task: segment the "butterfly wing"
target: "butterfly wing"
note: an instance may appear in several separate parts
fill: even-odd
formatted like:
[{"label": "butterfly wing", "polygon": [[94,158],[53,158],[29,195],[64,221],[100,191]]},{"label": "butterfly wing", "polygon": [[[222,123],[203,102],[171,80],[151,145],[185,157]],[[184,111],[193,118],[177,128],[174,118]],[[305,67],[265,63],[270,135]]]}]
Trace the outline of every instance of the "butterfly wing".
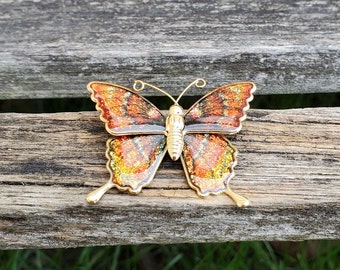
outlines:
[{"label": "butterfly wing", "polygon": [[118,136],[108,140],[107,143],[107,150],[106,155],[108,159],[107,167],[110,172],[111,177],[110,178],[114,186],[121,190],[127,190],[131,193],[135,194],[140,192],[142,188],[151,182],[166,152],[166,140],[164,135],[138,135],[134,136]]},{"label": "butterfly wing", "polygon": [[101,112],[101,119],[105,124],[106,130],[115,137],[108,140],[106,155],[108,159],[107,166],[110,173],[110,179],[107,183],[88,194],[86,199],[90,203],[97,203],[100,199],[110,188],[115,187],[121,190],[126,190],[134,194],[139,193],[143,187],[151,182],[166,152],[166,139],[164,133],[165,128],[164,126],[165,118],[158,109],[150,102],[131,90],[121,86],[104,82],[90,82],[87,87],[91,94],[91,98],[96,104],[97,110]]},{"label": "butterfly wing", "polygon": [[227,188],[227,183],[234,176],[233,168],[236,164],[236,157],[237,151],[224,136],[217,134],[204,134],[188,134],[184,136],[184,146],[182,160],[189,186],[197,191],[198,195],[202,196],[206,196],[210,194],[218,194],[225,191]]},{"label": "butterfly wing", "polygon": [[241,128],[241,123],[246,117],[245,111],[249,108],[249,103],[253,98],[253,94],[256,89],[255,84],[251,82],[240,82],[223,86],[216,89],[204,96],[191,107],[187,112],[185,116],[185,123],[186,125],[185,132],[190,133],[221,133],[226,134],[237,133]]},{"label": "butterfly wing", "polygon": [[249,203],[247,199],[233,192],[229,186],[229,182],[234,175],[234,167],[236,164],[237,149],[221,134],[230,134],[237,133],[241,128],[241,123],[246,117],[245,111],[249,108],[249,103],[253,98],[253,93],[256,89],[255,85],[251,82],[240,82],[220,87],[207,94],[194,104],[187,112],[185,116],[185,132],[183,153],[181,158],[186,175],[188,183],[200,196],[206,196],[210,194],[216,194],[225,193],[235,201],[238,206],[245,206]]},{"label": "butterfly wing", "polygon": [[240,207],[248,206],[249,202],[248,199],[232,191],[229,185],[230,181],[234,175],[234,171],[233,169],[236,164],[237,149],[222,135],[218,134],[206,134],[186,134],[184,137],[184,147],[181,159],[189,186],[195,190],[199,196],[207,196],[211,194],[217,194],[224,193],[233,199],[234,202]]},{"label": "butterfly wing", "polygon": [[107,148],[106,155],[108,159],[107,166],[110,173],[110,178],[108,182],[100,187],[89,193],[86,198],[87,202],[91,204],[97,203],[106,192],[113,187],[123,191],[128,191],[133,194],[139,193],[143,187],[149,184],[152,180],[166,152],[166,148],[165,144],[166,140],[164,135],[144,135],[126,136],[124,135],[115,137],[107,141]]},{"label": "butterfly wing", "polygon": [[165,118],[158,109],[150,102],[130,89],[117,85],[105,82],[90,82],[87,86],[87,88],[91,94],[91,98],[96,104],[97,110],[101,112],[101,119],[105,124],[107,131],[111,134],[117,136],[123,135],[144,134],[163,134],[165,129],[164,126]]}]

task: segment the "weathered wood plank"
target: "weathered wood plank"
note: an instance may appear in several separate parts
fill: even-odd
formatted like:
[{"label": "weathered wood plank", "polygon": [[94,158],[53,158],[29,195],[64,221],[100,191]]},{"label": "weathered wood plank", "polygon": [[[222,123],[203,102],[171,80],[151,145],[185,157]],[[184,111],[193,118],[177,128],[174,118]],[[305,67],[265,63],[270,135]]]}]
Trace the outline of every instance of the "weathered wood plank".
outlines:
[{"label": "weathered wood plank", "polygon": [[231,140],[239,150],[239,164],[236,168],[236,177],[231,181],[234,190],[249,197],[251,204],[249,208],[239,209],[224,195],[201,199],[187,186],[180,164],[165,160],[151,185],[138,196],[130,195],[111,190],[98,205],[88,205],[85,201],[86,194],[108,180],[108,174],[105,168],[105,141],[109,137],[95,112],[45,114],[2,114],[0,118],[0,188],[1,192],[0,211],[0,249],[37,247],[42,248],[147,243],[163,243],[252,240],[340,239],[340,139],[339,135],[340,117],[340,108],[314,108],[276,111],[262,110],[250,110],[248,119],[244,124],[243,130]]},{"label": "weathered wood plank", "polygon": [[[236,0],[188,2],[180,0],[95,2],[90,0],[65,2],[56,0],[36,1],[19,1],[9,0],[0,2],[1,15],[0,20],[0,99],[31,98],[77,97],[87,96],[85,85],[92,80],[104,80],[130,86],[134,79],[143,79],[156,84],[176,95],[192,80],[197,77],[203,77],[215,87],[228,82],[243,80],[253,80],[258,86],[258,94],[283,93],[336,92],[340,87],[339,59],[340,41],[339,1],[276,1],[270,0],[244,1]],[[147,92],[146,95],[158,95],[153,92]]]}]

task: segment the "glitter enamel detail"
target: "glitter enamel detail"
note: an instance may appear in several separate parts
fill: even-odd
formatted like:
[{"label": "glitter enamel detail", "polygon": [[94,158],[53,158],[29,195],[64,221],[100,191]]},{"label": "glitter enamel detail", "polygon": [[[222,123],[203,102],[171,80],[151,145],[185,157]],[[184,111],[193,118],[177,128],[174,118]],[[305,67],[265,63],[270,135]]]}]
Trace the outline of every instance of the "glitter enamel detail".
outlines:
[{"label": "glitter enamel detail", "polygon": [[97,103],[96,107],[101,113],[101,118],[106,124],[107,131],[113,135],[119,135],[142,134],[146,133],[149,134],[163,134],[164,128],[164,117],[158,109],[157,107],[141,96],[135,93],[131,90],[114,84],[99,82],[93,82],[88,85],[88,89],[91,93],[92,100]]},{"label": "glitter enamel detail", "polygon": [[141,191],[142,187],[150,183],[164,155],[165,141],[165,136],[161,135],[148,135],[146,136],[118,136],[112,139],[108,140],[107,145],[108,149],[106,155],[109,160],[107,166],[111,174],[111,181],[116,184],[118,189],[127,190],[131,193],[138,193]]},{"label": "glitter enamel detail", "polygon": [[226,191],[228,182],[234,174],[233,172],[233,168],[236,164],[236,150],[224,136],[211,134],[191,134],[185,136],[184,141],[185,145],[183,151],[185,167],[187,168],[188,180],[189,185],[196,190],[200,196],[206,196],[210,194],[218,194]]},{"label": "glitter enamel detail", "polygon": [[241,82],[220,87],[207,94],[193,105],[188,111],[185,117],[186,128],[187,132],[196,133],[201,133],[198,131],[204,131],[224,133],[237,133],[241,128],[241,123],[246,117],[245,111],[249,108],[249,103],[253,98],[253,93],[256,89],[254,84],[250,82]]}]

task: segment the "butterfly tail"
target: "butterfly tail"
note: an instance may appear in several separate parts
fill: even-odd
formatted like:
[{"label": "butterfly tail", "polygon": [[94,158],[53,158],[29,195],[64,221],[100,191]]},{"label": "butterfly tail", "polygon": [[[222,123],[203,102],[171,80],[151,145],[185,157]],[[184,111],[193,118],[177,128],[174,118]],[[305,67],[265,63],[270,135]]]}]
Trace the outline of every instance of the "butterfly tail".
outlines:
[{"label": "butterfly tail", "polygon": [[111,179],[107,182],[107,183],[98,188],[91,192],[87,195],[86,200],[89,204],[95,204],[99,202],[99,201],[106,192],[110,189],[115,186]]},{"label": "butterfly tail", "polygon": [[236,204],[239,207],[247,207],[249,204],[249,200],[247,198],[240,195],[231,190],[229,186],[228,186],[227,190],[224,193],[230,197]]}]

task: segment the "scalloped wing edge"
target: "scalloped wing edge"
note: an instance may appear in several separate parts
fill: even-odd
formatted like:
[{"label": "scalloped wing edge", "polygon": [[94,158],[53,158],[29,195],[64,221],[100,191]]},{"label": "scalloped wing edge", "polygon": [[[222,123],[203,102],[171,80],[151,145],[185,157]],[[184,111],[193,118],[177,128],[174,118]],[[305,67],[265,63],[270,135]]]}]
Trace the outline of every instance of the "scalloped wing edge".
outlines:
[{"label": "scalloped wing edge", "polygon": [[[250,94],[249,98],[246,99],[246,105],[242,110],[243,114],[244,115],[240,117],[239,122],[240,120],[240,125],[236,128],[230,131],[228,131],[228,134],[234,134],[239,132],[242,128],[242,123],[245,119],[246,121],[247,116],[246,112],[248,111],[250,107],[250,103],[254,98],[254,93],[257,89],[255,83],[254,83],[250,81],[247,81],[243,82],[237,82],[225,85],[217,88],[209,92],[202,97],[191,106],[187,111],[185,115],[186,116],[191,110],[191,109],[208,96],[222,87],[228,86],[229,87],[234,85],[247,83],[252,85],[252,87],[250,90]],[[190,125],[186,125],[185,128],[185,133],[209,133],[220,134],[224,134],[227,132],[223,131],[216,131],[214,132],[208,129],[207,130],[201,129],[190,129]],[[202,126],[208,126],[208,124],[202,124]]]},{"label": "scalloped wing edge", "polygon": [[87,84],[87,90],[90,92],[91,96],[91,100],[96,104],[95,107],[98,112],[100,112],[100,120],[105,124],[105,128],[108,133],[115,136],[129,135],[148,134],[164,134],[165,128],[165,127],[154,125],[160,128],[157,130],[150,131],[141,129],[137,131],[114,133],[108,126],[109,121],[103,117],[104,112],[100,107],[98,104],[98,101],[95,96],[95,93],[91,85],[96,83],[99,84],[105,84],[111,86],[120,88],[130,92],[137,95],[143,99],[145,101],[150,104],[165,118],[165,117],[161,111],[153,104],[147,99],[131,89],[128,88],[120,85],[102,81],[92,81]]}]

